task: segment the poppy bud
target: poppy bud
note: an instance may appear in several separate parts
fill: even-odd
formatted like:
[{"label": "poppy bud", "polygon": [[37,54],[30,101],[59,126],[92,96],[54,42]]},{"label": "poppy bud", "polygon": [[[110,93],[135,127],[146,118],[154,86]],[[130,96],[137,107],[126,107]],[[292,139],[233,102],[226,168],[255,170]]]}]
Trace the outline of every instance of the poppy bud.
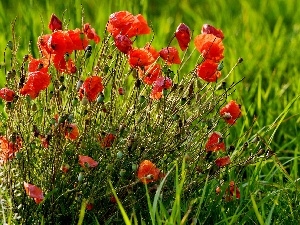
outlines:
[{"label": "poppy bud", "polygon": [[177,40],[181,50],[184,51],[186,50],[188,46],[191,39],[191,32],[189,27],[183,23],[181,23],[177,28],[175,34],[175,36]]},{"label": "poppy bud", "polygon": [[222,31],[223,30],[217,29],[211,25],[207,24],[205,24],[202,26],[201,33],[204,34],[212,34],[217,37],[223,39],[224,39],[224,35]]},{"label": "poppy bud", "polygon": [[50,21],[48,26],[49,28],[52,32],[56,30],[62,30],[62,23],[58,17],[54,14],[52,14],[51,17]]},{"label": "poppy bud", "polygon": [[139,103],[142,104],[145,102],[145,96],[140,96],[139,99]]},{"label": "poppy bud", "polygon": [[107,170],[112,171],[114,168],[113,164],[108,164],[106,167]]},{"label": "poppy bud", "polygon": [[76,91],[78,92],[82,85],[83,85],[83,81],[81,80],[79,80],[76,85]]},{"label": "poppy bud", "polygon": [[89,101],[87,97],[85,96],[84,96],[81,101],[81,104],[85,106],[86,105],[90,102]]},{"label": "poppy bud", "polygon": [[84,177],[83,173],[81,171],[78,176],[78,180],[79,182],[83,181]]},{"label": "poppy bud", "polygon": [[7,46],[10,50],[13,50],[13,42],[12,41],[8,41]]},{"label": "poppy bud", "polygon": [[218,65],[217,70],[220,71],[224,68],[223,61],[221,61]]},{"label": "poppy bud", "polygon": [[134,164],[133,162],[132,166],[132,170],[135,171],[137,170],[137,164]]},{"label": "poppy bud", "polygon": [[120,159],[124,156],[123,155],[122,151],[118,151],[117,156],[118,159]]},{"label": "poppy bud", "polygon": [[36,111],[37,109],[37,105],[34,103],[31,107],[32,112],[33,111]]},{"label": "poppy bud", "polygon": [[93,46],[89,45],[85,48],[85,54],[84,52],[85,58],[89,58],[91,56],[92,52],[92,47]]},{"label": "poppy bud", "polygon": [[97,101],[97,103],[103,103],[104,99],[104,94],[102,93],[98,96]]},{"label": "poppy bud", "polygon": [[125,176],[126,172],[126,170],[125,169],[121,169],[119,173],[120,176],[123,177]]},{"label": "poppy bud", "polygon": [[16,157],[19,161],[22,157],[22,153],[21,152],[17,152],[16,155]]},{"label": "poppy bud", "polygon": [[125,92],[124,88],[120,87],[118,90],[119,95],[124,95],[125,93]]}]

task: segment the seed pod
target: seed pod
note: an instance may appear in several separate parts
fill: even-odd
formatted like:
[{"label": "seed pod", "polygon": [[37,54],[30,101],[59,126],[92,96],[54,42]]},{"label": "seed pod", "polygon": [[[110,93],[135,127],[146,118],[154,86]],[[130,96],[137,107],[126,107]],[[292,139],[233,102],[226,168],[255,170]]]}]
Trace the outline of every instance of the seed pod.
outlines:
[{"label": "seed pod", "polygon": [[83,80],[79,80],[76,85],[76,90],[78,93],[79,90],[83,84]]},{"label": "seed pod", "polygon": [[97,99],[97,103],[103,103],[104,101],[104,94],[102,93],[101,92]]},{"label": "seed pod", "polygon": [[83,181],[84,177],[83,173],[81,171],[78,176],[78,180],[79,182]]},{"label": "seed pod", "polygon": [[117,158],[120,159],[124,156],[123,155],[122,151],[118,151],[117,154]]},{"label": "seed pod", "polygon": [[89,103],[89,101],[87,97],[85,96],[84,96],[81,101],[81,104],[85,106]]}]

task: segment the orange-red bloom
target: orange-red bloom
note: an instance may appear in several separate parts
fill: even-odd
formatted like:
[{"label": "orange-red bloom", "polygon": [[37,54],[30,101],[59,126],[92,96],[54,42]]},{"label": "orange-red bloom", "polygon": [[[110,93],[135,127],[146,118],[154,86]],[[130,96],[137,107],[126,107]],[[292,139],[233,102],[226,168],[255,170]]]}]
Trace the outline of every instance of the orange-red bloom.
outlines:
[{"label": "orange-red bloom", "polygon": [[93,40],[95,43],[99,43],[100,39],[100,38],[97,34],[94,28],[92,28],[92,27],[89,23],[85,23],[83,27],[84,33],[89,40]]},{"label": "orange-red bloom", "polygon": [[220,150],[225,151],[225,144],[222,137],[221,133],[217,132],[214,132],[209,135],[208,140],[205,146],[206,151],[214,151],[212,152],[218,151]]},{"label": "orange-red bloom", "polygon": [[147,49],[143,48],[134,48],[128,52],[128,58],[130,66],[134,68],[140,67],[144,67],[149,65],[152,64],[155,60],[155,59],[151,53]]},{"label": "orange-red bloom", "polygon": [[166,48],[161,49],[159,53],[161,58],[166,61],[169,65],[172,64],[180,64],[181,62],[178,51],[175,47],[166,47]]},{"label": "orange-red bloom", "polygon": [[132,48],[132,42],[128,37],[124,35],[119,34],[115,36],[114,41],[115,45],[119,50],[120,51],[123,53],[127,54]]},{"label": "orange-red bloom", "polygon": [[28,78],[25,84],[21,90],[20,89],[20,94],[25,95],[29,95],[31,99],[34,99],[39,95],[40,91],[44,90],[45,89],[49,86],[51,79],[50,80],[50,75],[47,73],[39,71],[34,71],[36,72],[29,72],[28,74]]},{"label": "orange-red bloom", "polygon": [[215,160],[216,165],[219,167],[223,167],[228,165],[232,162],[231,161],[229,156],[224,156],[226,157],[219,158]]},{"label": "orange-red bloom", "polygon": [[28,57],[29,57],[28,70],[30,72],[40,71],[46,73],[48,72],[49,62],[49,60],[45,58],[37,59],[33,58],[30,54]]},{"label": "orange-red bloom", "polygon": [[148,160],[145,160],[141,162],[138,169],[138,176],[139,180],[145,184],[147,184],[151,182],[157,181],[160,177],[160,169],[156,168],[156,165],[152,163],[152,162]]},{"label": "orange-red bloom", "polygon": [[68,139],[72,140],[76,140],[79,136],[79,130],[76,124],[68,124],[66,127],[65,133],[65,137]]},{"label": "orange-red bloom", "polygon": [[113,134],[112,133],[108,133],[103,139],[100,139],[101,145],[103,148],[110,148],[113,144],[113,143],[116,138],[117,137]]},{"label": "orange-red bloom", "polygon": [[241,107],[240,105],[235,102],[237,101],[232,100],[220,110],[220,115],[227,123],[232,125],[235,124],[236,120],[240,117],[241,117]]},{"label": "orange-red bloom", "polygon": [[1,89],[0,90],[0,98],[1,98],[6,101],[9,102],[13,101],[15,94],[16,93],[12,90],[8,88],[3,88]]},{"label": "orange-red bloom", "polygon": [[190,42],[191,38],[191,31],[189,27],[183,23],[181,23],[177,28],[175,34],[175,36],[182,51],[185,51],[187,48]]},{"label": "orange-red bloom", "polygon": [[62,23],[60,19],[54,14],[52,14],[51,17],[50,21],[48,26],[51,31],[54,32],[56,30],[62,30]]},{"label": "orange-red bloom", "polygon": [[218,63],[217,63],[212,60],[207,59],[199,65],[197,67],[196,72],[198,76],[199,77],[204,80],[208,82],[216,82],[219,77],[221,76],[221,72],[217,70],[218,66]]},{"label": "orange-red bloom", "polygon": [[[233,200],[234,195],[236,199],[240,199],[240,192],[237,186],[236,186],[234,181],[230,181],[229,186],[228,190],[227,188],[225,194],[225,199],[226,201],[230,201]],[[221,188],[218,186],[216,189],[216,193],[219,194],[221,192]]]},{"label": "orange-red bloom", "polygon": [[72,47],[73,50],[83,50],[88,46],[88,42],[89,43],[87,38],[82,32],[79,28],[77,28],[73,30],[68,30],[67,33],[70,38],[71,39],[73,44]]},{"label": "orange-red bloom", "polygon": [[216,62],[218,62],[224,58],[224,54],[223,56],[224,50],[224,46],[221,38],[219,38],[212,34],[201,34],[197,36],[196,36],[194,40],[194,44],[195,44],[197,50],[202,54],[203,58],[208,59],[210,59]]},{"label": "orange-red bloom", "polygon": [[20,137],[17,137],[16,142],[17,143],[9,142],[5,136],[0,136],[0,165],[6,162],[10,159],[12,159],[15,155],[15,153],[19,151],[22,146],[22,141]]},{"label": "orange-red bloom", "polygon": [[68,32],[66,31],[56,30],[58,31],[54,31],[49,38],[47,44],[51,54],[58,54],[63,56],[66,52],[67,53],[71,54],[73,50],[73,43],[71,39],[68,34]]},{"label": "orange-red bloom", "polygon": [[94,205],[93,203],[87,203],[86,208],[89,212],[90,211],[93,209]]},{"label": "orange-red bloom", "polygon": [[164,76],[157,78],[155,82],[153,84],[152,90],[150,96],[150,98],[155,99],[160,99],[162,96],[162,91],[165,90],[170,89],[172,86],[172,80],[168,77],[162,77]]},{"label": "orange-red bloom", "polygon": [[80,86],[79,93],[79,98],[82,99],[84,95],[85,96],[86,96],[90,102],[93,101],[95,101],[98,95],[102,92],[104,88],[103,86],[101,77],[97,76],[91,76],[86,79],[81,87]]},{"label": "orange-red bloom", "polygon": [[133,16],[130,12],[126,11],[120,11],[114,13],[110,15],[109,20],[107,26],[107,31],[113,35],[114,37],[119,34],[125,35],[129,38],[139,35],[146,34],[150,34],[151,30],[143,16],[139,14],[135,16]]},{"label": "orange-red bloom", "polygon": [[98,162],[91,158],[92,157],[81,155],[79,155],[79,164],[84,168],[88,167],[89,168],[93,168],[97,166],[98,164]]},{"label": "orange-red bloom", "polygon": [[42,202],[44,198],[42,190],[36,186],[28,183],[24,182],[24,186],[26,193],[29,197],[34,199],[34,201],[38,204]]},{"label": "orange-red bloom", "polygon": [[154,59],[154,60],[158,59],[158,58],[160,55],[158,51],[152,46],[151,47],[150,43],[147,43],[144,48],[145,49],[149,52],[150,52],[150,53]]},{"label": "orange-red bloom", "polygon": [[211,25],[207,24],[205,24],[202,26],[201,33],[204,34],[212,34],[217,37],[223,39],[224,39],[224,35],[222,31],[222,30],[216,28]]},{"label": "orange-red bloom", "polygon": [[143,81],[146,84],[151,85],[156,81],[158,77],[160,77],[162,73],[161,70],[161,66],[159,64],[155,63],[148,66],[143,67],[145,68],[140,68],[139,71],[139,76]]},{"label": "orange-red bloom", "polygon": [[60,170],[64,173],[68,173],[68,172],[70,168],[71,167],[67,164],[63,164],[60,169],[62,169]]}]

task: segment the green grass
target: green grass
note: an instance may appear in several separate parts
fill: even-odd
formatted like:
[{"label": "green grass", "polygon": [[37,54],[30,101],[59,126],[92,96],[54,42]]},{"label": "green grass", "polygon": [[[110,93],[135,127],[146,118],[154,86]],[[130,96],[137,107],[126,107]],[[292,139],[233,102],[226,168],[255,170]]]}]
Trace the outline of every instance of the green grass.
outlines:
[{"label": "green grass", "polygon": [[[199,217],[198,224],[232,224],[241,223],[278,224],[299,221],[298,211],[299,191],[299,165],[298,161],[300,153],[299,147],[300,139],[299,131],[300,117],[299,91],[300,81],[299,76],[300,68],[299,63],[300,53],[299,49],[300,37],[300,1],[296,0],[285,1],[281,0],[268,1],[254,0],[226,0],[218,1],[198,0],[146,1],[80,1],[75,1],[26,1],[22,2],[10,1],[0,3],[0,51],[4,52],[7,42],[12,39],[11,22],[16,18],[14,31],[19,42],[18,58],[21,60],[28,51],[37,57],[38,53],[35,44],[44,27],[44,33],[48,32],[47,24],[52,12],[61,17],[64,13],[64,19],[70,23],[68,27],[73,28],[80,26],[81,22],[81,4],[83,5],[85,21],[90,22],[102,38],[108,17],[111,13],[121,10],[128,10],[135,14],[142,13],[153,27],[155,34],[153,44],[157,49],[165,47],[169,41],[178,24],[183,22],[190,26],[195,35],[199,33],[203,23],[209,23],[222,29],[225,35],[224,43],[226,47],[223,74],[227,74],[241,56],[245,60],[231,74],[227,80],[227,85],[245,78],[237,87],[232,97],[242,104],[243,114],[240,123],[231,128],[231,134],[228,139],[228,143],[240,143],[251,136],[246,133],[245,138],[237,139],[250,129],[251,135],[259,134],[276,155],[266,161],[262,161],[252,165],[241,171],[243,177],[241,190],[242,198],[239,202],[219,204],[206,197],[214,192],[215,184],[206,184],[204,190],[199,190],[199,198],[190,202],[178,202],[180,192],[182,188],[179,180],[175,179],[177,189],[173,205],[165,206],[161,200],[154,198],[155,203],[148,202],[152,222],[169,221],[171,225],[175,218],[179,225],[188,210],[195,211]],[[3,67],[0,72],[0,83],[2,88],[5,81],[5,75]],[[151,41],[152,35],[137,39],[138,42]],[[176,214],[178,205],[184,209],[181,215]],[[168,209],[176,207],[169,216]],[[6,198],[5,193],[0,193],[0,198]],[[3,65],[3,54],[0,54],[0,61]],[[186,70],[192,69],[193,65],[187,65]],[[255,152],[251,147],[245,150]],[[177,170],[177,175],[184,172]],[[233,179],[236,174],[231,174]],[[127,212],[129,217],[131,212]]]}]

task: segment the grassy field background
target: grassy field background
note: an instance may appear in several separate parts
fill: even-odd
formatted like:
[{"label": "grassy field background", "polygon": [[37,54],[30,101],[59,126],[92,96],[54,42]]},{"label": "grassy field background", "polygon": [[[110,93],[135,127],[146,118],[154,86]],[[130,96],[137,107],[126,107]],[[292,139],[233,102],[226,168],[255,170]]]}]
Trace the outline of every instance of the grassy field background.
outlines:
[{"label": "grassy field background", "polygon": [[[121,10],[127,10],[135,14],[140,13],[144,15],[152,26],[155,33],[153,45],[158,49],[166,46],[179,23],[184,22],[193,30],[194,36],[200,33],[201,28],[204,23],[209,23],[222,29],[225,35],[224,43],[225,47],[225,54],[223,75],[227,74],[241,56],[245,61],[239,65],[227,79],[228,85],[241,79],[245,78],[237,87],[232,97],[242,104],[243,110],[243,117],[232,131],[232,140],[251,128],[253,134],[258,133],[270,144],[270,148],[274,151],[293,181],[297,182],[299,175],[298,159],[300,151],[299,147],[300,139],[299,131],[300,127],[300,106],[299,102],[300,70],[300,53],[299,49],[300,37],[300,1],[296,0],[269,0],[265,1],[255,0],[220,0],[214,1],[200,0],[145,1],[123,1],[119,0],[113,1],[33,1],[0,1],[0,51],[4,52],[7,42],[12,39],[11,23],[16,17],[15,33],[19,43],[19,59],[22,60],[22,56],[28,53],[28,48],[36,57],[38,53],[36,46],[37,37],[41,34],[44,27],[44,34],[49,32],[47,25],[52,12],[69,22],[69,28],[81,27],[81,3],[84,9],[85,21],[91,23],[101,37],[110,13]],[[4,86],[5,80],[4,69],[1,69],[0,86]],[[266,176],[277,172],[272,166]],[[0,54],[0,61],[3,65],[3,54]],[[153,36],[146,36],[146,40],[150,41]],[[28,44],[32,39],[32,45]],[[192,51],[193,46],[188,51]]]}]

